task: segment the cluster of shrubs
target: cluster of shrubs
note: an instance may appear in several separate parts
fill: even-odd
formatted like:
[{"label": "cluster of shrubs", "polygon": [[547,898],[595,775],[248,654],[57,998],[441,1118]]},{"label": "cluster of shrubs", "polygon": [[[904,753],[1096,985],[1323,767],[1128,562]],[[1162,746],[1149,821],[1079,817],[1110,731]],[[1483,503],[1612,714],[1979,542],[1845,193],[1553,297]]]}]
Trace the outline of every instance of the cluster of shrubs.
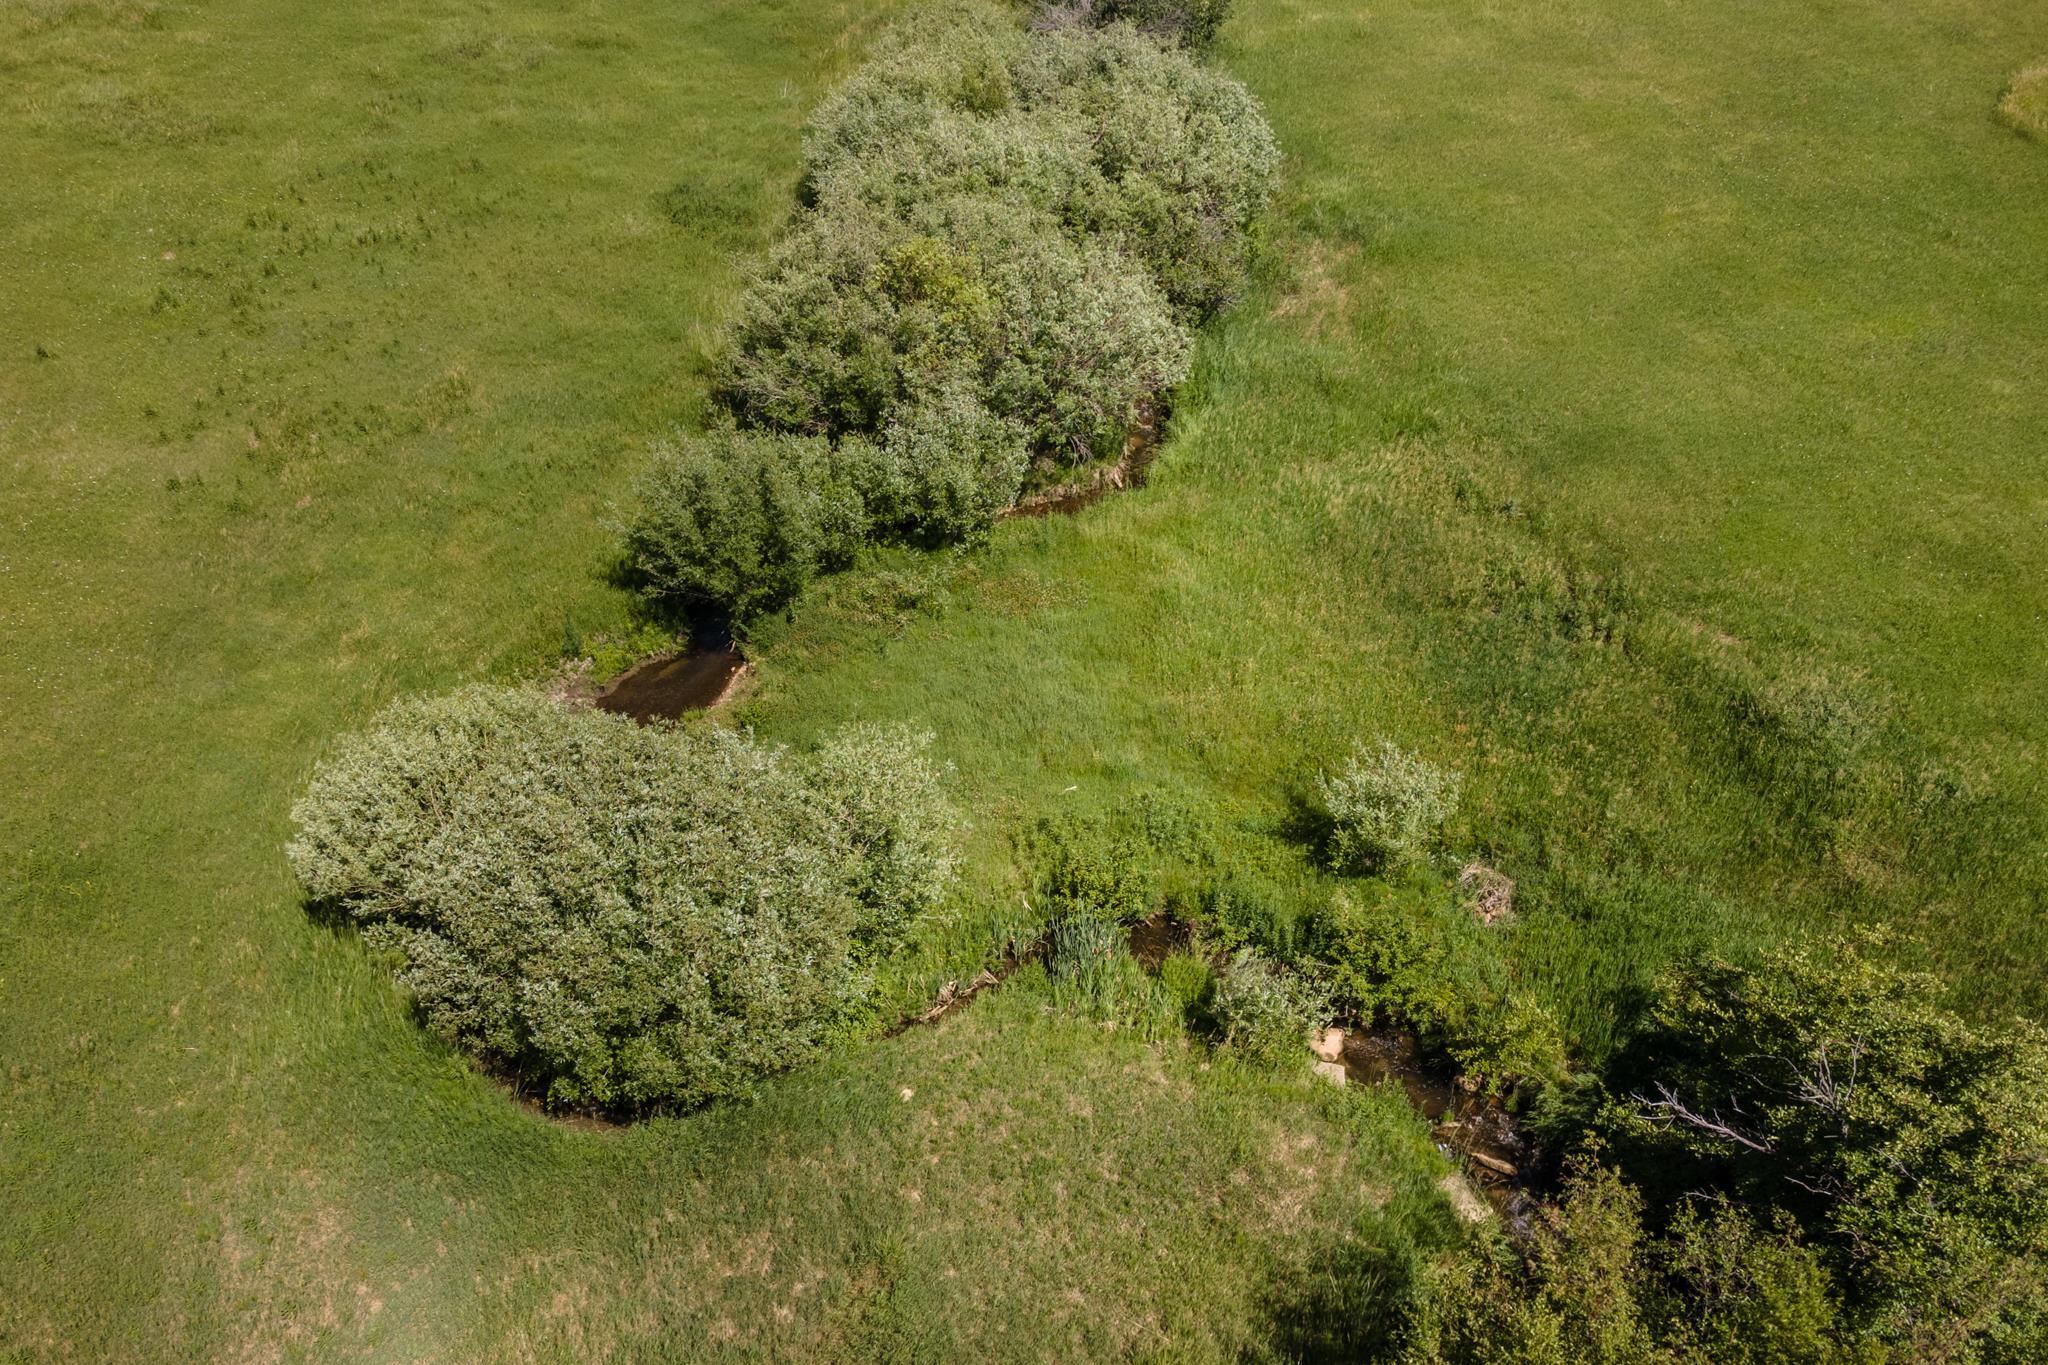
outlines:
[{"label": "cluster of shrubs", "polygon": [[[1507,979],[1495,932],[1459,901],[1456,881],[1421,870],[1455,779],[1408,755],[1376,744],[1325,781],[1330,821],[1353,835],[1327,844],[1339,869],[1362,866],[1345,850],[1370,847],[1373,878],[1322,885],[1210,823],[1141,801],[1115,814],[1042,825],[1029,846],[1051,916],[1047,961],[1057,1005],[1156,1034],[1185,1026],[1254,1065],[1305,1066],[1309,1031],[1336,1016],[1394,1014],[1465,1069],[1528,1078],[1526,1124],[1552,1151],[1571,1152],[1554,1195],[1530,1206],[1515,1237],[1489,1226],[1451,1255],[1411,1251],[1409,1264],[1365,1262],[1358,1294],[1303,1311],[1304,1357],[1398,1359],[1421,1365],[1746,1362],[2025,1361],[2048,1359],[2048,1035],[2032,1023],[1976,1024],[1949,1008],[1939,982],[1896,965],[1912,948],[1879,935],[1789,944],[1742,964],[1697,956],[1657,980],[1630,1043],[1598,1077],[1566,1075],[1557,1027]],[[1127,951],[1124,925],[1165,910],[1188,922],[1197,938],[1147,978]],[[1209,880],[1176,878],[1193,862]]]},{"label": "cluster of shrubs", "polygon": [[2048,1037],[2034,1024],[1973,1025],[1944,1006],[1939,982],[1893,965],[1902,945],[1879,938],[1785,946],[1747,967],[1704,958],[1663,977],[1638,1046],[1578,1103],[1592,1141],[1569,1165],[1563,1191],[1518,1247],[1484,1243],[1480,1259],[1443,1261],[1426,1271],[1404,1356],[1431,1365],[1485,1361],[1730,1362],[2037,1361],[2048,1358]]},{"label": "cluster of shrubs", "polygon": [[714,386],[727,428],[658,450],[629,533],[628,558],[651,592],[685,607],[744,617],[785,606],[814,574],[839,566],[866,540],[951,544],[982,536],[1031,479],[1118,454],[1188,370],[1192,329],[1242,289],[1252,226],[1270,196],[1279,153],[1255,99],[1192,55],[1220,23],[1224,0],[1106,0],[1043,11],[1031,26],[997,0],[969,0],[917,10],[887,33],[865,66],[815,113],[805,140],[804,206],[794,227],[759,267],[733,322]]},{"label": "cluster of shrubs", "polygon": [[641,727],[604,711],[566,708],[530,690],[475,687],[441,697],[399,701],[337,747],[295,807],[289,858],[312,899],[359,925],[371,948],[388,953],[431,1030],[562,1106],[620,1111],[694,1104],[745,1091],[758,1075],[799,1063],[863,1007],[868,965],[944,894],[954,870],[951,837],[956,822],[919,735],[859,725],[840,731],[815,753],[799,757],[731,731]]}]

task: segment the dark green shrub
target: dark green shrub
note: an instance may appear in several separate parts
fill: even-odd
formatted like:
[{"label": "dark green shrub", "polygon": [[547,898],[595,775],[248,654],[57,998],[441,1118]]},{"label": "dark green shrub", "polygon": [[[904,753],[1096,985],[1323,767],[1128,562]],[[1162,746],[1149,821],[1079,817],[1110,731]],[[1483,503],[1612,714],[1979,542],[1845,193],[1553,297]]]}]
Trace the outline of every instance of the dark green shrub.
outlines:
[{"label": "dark green shrub", "polygon": [[935,897],[951,866],[942,830],[950,823],[915,741],[862,732],[840,738],[813,769],[731,730],[644,729],[604,711],[564,709],[531,692],[477,687],[440,698],[399,701],[334,749],[292,812],[299,830],[286,851],[310,897],[352,918],[372,948],[390,953],[426,1024],[443,1039],[544,1090],[551,1104],[619,1109],[692,1104],[744,1091],[756,1076],[801,1062],[865,995],[854,943],[885,936]]},{"label": "dark green shrub", "polygon": [[638,504],[626,538],[628,561],[652,594],[690,607],[709,608],[741,620],[792,602],[817,573],[847,564],[867,531],[866,509],[852,480],[835,467],[835,454],[824,440],[720,430],[659,447],[638,491]]},{"label": "dark green shrub", "polygon": [[1843,1316],[1826,1268],[1790,1227],[1761,1224],[1740,1209],[1712,1200],[1682,1210],[1660,1236],[1645,1230],[1643,1200],[1615,1169],[1599,1164],[1597,1150],[1571,1159],[1558,1201],[1538,1207],[1514,1250],[1498,1238],[1482,1241],[1466,1256],[1442,1259],[1433,1268],[1401,1359],[1412,1365],[1576,1365],[1876,1365],[1892,1357]]},{"label": "dark green shrub", "polygon": [[1228,947],[1250,946],[1268,956],[1284,961],[1292,961],[1305,946],[1306,915],[1299,897],[1261,877],[1235,873],[1218,884],[1210,893],[1205,911],[1219,938]]},{"label": "dark green shrub", "polygon": [[1213,42],[1228,14],[1231,0],[1094,0],[1088,17],[1096,24],[1128,23],[1141,32],[1169,40],[1191,48],[1203,48]]},{"label": "dark green shrub", "polygon": [[1343,871],[1366,873],[1397,870],[1423,858],[1440,827],[1455,810],[1461,785],[1459,776],[1382,740],[1375,750],[1359,746],[1338,773],[1321,776],[1317,785],[1330,821],[1329,852],[1333,866]]},{"label": "dark green shrub", "polygon": [[1127,922],[1144,918],[1154,910],[1154,888],[1144,849],[1136,840],[1099,822],[1071,818],[1043,823],[1035,833],[1037,860],[1042,869],[1045,894],[1055,905],[1080,909],[1097,918]]},{"label": "dark green shrub", "polygon": [[1321,966],[1339,1002],[1368,1019],[1386,1015],[1412,1026],[1429,1045],[1447,1053],[1467,1072],[1493,1077],[1555,1078],[1564,1074],[1565,1044],[1555,1020],[1512,981],[1496,935],[1478,923],[1449,886],[1419,879],[1395,887],[1371,882],[1338,893],[1318,909],[1307,931],[1308,952]]},{"label": "dark green shrub", "polygon": [[1311,978],[1289,971],[1249,949],[1239,949],[1215,986],[1210,1006],[1221,1043],[1234,1053],[1260,1066],[1298,1066],[1306,1061],[1311,1031],[1328,1022],[1332,1012],[1328,996]]}]

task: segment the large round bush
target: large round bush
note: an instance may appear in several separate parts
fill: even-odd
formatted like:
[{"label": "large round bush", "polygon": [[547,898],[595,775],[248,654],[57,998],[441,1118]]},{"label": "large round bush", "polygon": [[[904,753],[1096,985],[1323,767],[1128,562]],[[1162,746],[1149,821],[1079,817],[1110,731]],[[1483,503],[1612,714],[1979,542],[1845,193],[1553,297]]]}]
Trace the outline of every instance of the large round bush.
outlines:
[{"label": "large round bush", "polygon": [[299,829],[287,852],[311,898],[353,918],[373,946],[391,954],[428,1027],[452,1043],[544,1090],[551,1104],[618,1109],[694,1104],[743,1091],[756,1076],[801,1061],[864,996],[864,953],[891,940],[940,894],[950,873],[950,816],[919,740],[896,731],[860,731],[808,761],[732,732],[644,729],[603,711],[565,709],[529,691],[480,687],[392,705],[321,764],[292,814]]}]

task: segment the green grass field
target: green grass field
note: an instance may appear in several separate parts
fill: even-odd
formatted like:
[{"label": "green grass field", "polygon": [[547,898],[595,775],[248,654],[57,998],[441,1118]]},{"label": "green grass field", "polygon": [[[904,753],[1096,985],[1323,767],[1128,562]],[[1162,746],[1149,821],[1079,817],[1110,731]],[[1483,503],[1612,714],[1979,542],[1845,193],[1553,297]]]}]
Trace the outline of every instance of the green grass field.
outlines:
[{"label": "green grass field", "polygon": [[[0,341],[0,773],[0,1188],[0,1352],[30,1358],[1240,1357],[1289,1354],[1291,1329],[1333,1303],[1369,1316],[1376,1267],[1453,1237],[1423,1127],[1393,1098],[1319,1093],[1050,1016],[1027,979],[933,1029],[870,1043],[765,1087],[760,1102],[608,1132],[538,1118],[424,1036],[361,948],[306,917],[281,854],[287,805],[328,740],[395,694],[545,668],[565,634],[623,627],[606,520],[657,434],[701,416],[704,359],[748,253],[771,240],[791,200],[801,117],[889,12],[886,3],[423,4],[364,14],[276,0],[165,4],[0,2],[0,237],[9,263]],[[2023,2],[1432,5],[1240,1],[1219,58],[1263,97],[1290,160],[1258,288],[1205,339],[1149,487],[1066,521],[1012,523],[971,556],[878,558],[760,634],[758,677],[735,717],[794,741],[850,716],[916,719],[956,765],[990,921],[1012,913],[1011,830],[1059,809],[1122,810],[1148,791],[1277,847],[1316,768],[1378,730],[1465,770],[1469,796],[1454,839],[1519,879],[1508,959],[1596,1062],[1652,971],[1676,952],[1864,918],[1917,927],[1969,1009],[2042,1011],[2048,472],[2048,148],[2000,121],[2000,95],[2048,50],[2048,13]],[[979,958],[988,937],[973,918],[936,929],[889,984],[908,1003]]]}]

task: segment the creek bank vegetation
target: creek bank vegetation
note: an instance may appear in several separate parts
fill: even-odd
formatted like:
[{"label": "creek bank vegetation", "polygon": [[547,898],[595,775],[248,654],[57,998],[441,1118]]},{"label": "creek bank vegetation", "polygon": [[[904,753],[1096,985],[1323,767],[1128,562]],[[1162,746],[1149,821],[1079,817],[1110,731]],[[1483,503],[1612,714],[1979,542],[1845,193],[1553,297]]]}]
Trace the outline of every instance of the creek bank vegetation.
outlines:
[{"label": "creek bank vegetation", "polygon": [[1194,52],[1215,33],[1224,5],[1144,2],[1045,8],[1027,25],[1016,7],[992,2],[926,6],[895,24],[863,67],[814,114],[804,140],[803,204],[791,229],[759,265],[731,324],[715,379],[720,426],[657,447],[625,536],[625,559],[645,592],[660,604],[739,622],[788,607],[815,576],[845,567],[865,543],[934,547],[974,542],[1037,488],[1103,482],[1102,468],[1156,431],[1172,389],[1187,376],[1195,328],[1238,296],[1246,278],[1254,226],[1272,194],[1280,153],[1256,101],[1239,83],[1204,65]]},{"label": "creek bank vegetation", "polygon": [[[1332,1338],[1415,1360],[2038,1359],[2044,1336],[2043,1061],[2038,1033],[1970,1028],[1936,1004],[1931,986],[1834,944],[1737,965],[1695,958],[1656,984],[1647,1014],[1599,1077],[1572,1074],[1573,1041],[1509,967],[1513,885],[1480,859],[1447,859],[1460,777],[1382,740],[1318,778],[1311,831],[1243,839],[1206,814],[1155,801],[1118,817],[1047,824],[1026,837],[1033,950],[1005,961],[1052,1009],[1158,1041],[1187,1039],[1248,1070],[1301,1072],[1332,1024],[1413,1031],[1416,1049],[1569,1159],[1514,1245],[1486,1227],[1454,1246],[1406,1247],[1358,1276],[1372,1302],[1311,1318]],[[973,542],[1038,486],[1077,487],[1157,420],[1201,323],[1235,294],[1278,156],[1251,97],[1194,60],[1206,20],[1162,21],[1168,7],[1106,4],[1045,9],[1031,26],[993,5],[913,15],[811,124],[799,219],[757,271],[717,371],[718,423],[658,450],[626,537],[627,557],[653,600],[737,624],[781,609],[877,541],[931,547]],[[795,758],[740,735],[632,727],[508,693],[476,693],[398,706],[322,768],[301,807],[293,860],[312,895],[365,927],[439,1034],[565,1106],[636,1112],[717,1100],[874,1024],[873,970],[946,892],[953,818],[914,738],[859,729]],[[1167,916],[1189,931],[1150,965],[1128,951],[1133,928]],[[1571,601],[1555,623],[1605,645],[1615,638],[1614,602],[1597,595],[1584,622]],[[987,967],[924,1011],[932,1019],[996,981]]]},{"label": "creek bank vegetation", "polygon": [[1383,740],[1361,747],[1320,781],[1322,830],[1303,831],[1325,871],[1303,871],[1284,843],[1154,792],[1128,810],[1044,823],[1024,841],[1048,928],[1043,969],[1052,1006],[1151,1039],[1186,1037],[1243,1066],[1306,1078],[1312,1055],[1334,1080],[1401,1081],[1447,1155],[1470,1164],[1504,1221],[1454,1181],[1444,1188],[1474,1229],[1452,1253],[1405,1249],[1364,1267],[1337,1303],[1303,1311],[1308,1336],[1333,1354],[1416,1362],[2026,1361],[2048,1349],[2048,1035],[2029,1023],[1972,1024],[1944,1005],[1938,980],[1897,966],[1913,945],[1883,932],[1790,943],[1741,963],[1694,955],[1660,976],[1624,1047],[1600,1075],[1573,1073],[1566,1039],[1506,971],[1498,875],[1446,847],[1458,776]]}]

